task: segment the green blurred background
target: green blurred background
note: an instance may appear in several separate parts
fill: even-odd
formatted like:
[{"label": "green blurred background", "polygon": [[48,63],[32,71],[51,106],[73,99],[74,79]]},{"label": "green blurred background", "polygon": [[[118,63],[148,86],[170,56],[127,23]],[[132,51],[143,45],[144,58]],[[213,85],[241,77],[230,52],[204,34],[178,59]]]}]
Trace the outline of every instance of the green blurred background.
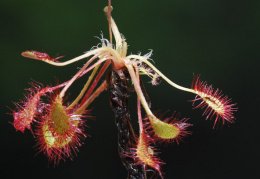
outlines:
[{"label": "green blurred background", "polygon": [[[176,82],[185,86],[190,86],[193,74],[201,74],[202,79],[207,81],[222,90],[238,104],[239,110],[236,114],[237,122],[232,125],[219,126],[212,131],[213,122],[204,120],[199,110],[192,110],[190,101],[193,96],[172,88],[164,83],[156,87],[151,87],[146,77],[144,80],[155,111],[178,111],[185,117],[191,118],[190,122],[194,124],[192,128],[193,135],[186,138],[180,144],[158,145],[160,151],[159,155],[167,164],[162,167],[166,178],[187,179],[211,179],[220,178],[224,179],[239,178],[260,178],[255,162],[259,160],[259,110],[259,82],[260,12],[260,1],[210,0],[162,0],[158,1],[144,0],[112,1],[114,7],[113,16],[122,32],[125,36],[129,45],[129,53],[146,53],[150,49],[154,49],[153,58],[158,68]],[[56,167],[50,166],[44,154],[36,154],[35,140],[28,131],[23,134],[15,131],[11,124],[12,120],[11,111],[14,107],[13,103],[23,98],[25,93],[24,89],[29,87],[28,82],[35,81],[50,85],[67,80],[74,74],[81,63],[62,68],[54,67],[44,63],[26,59],[20,56],[21,51],[32,49],[47,52],[54,56],[65,55],[65,59],[69,59],[79,55],[88,50],[100,41],[94,36],[100,36],[102,31],[107,38],[107,22],[102,10],[106,4],[105,0],[100,1],[96,0],[53,1],[49,0],[0,0],[0,46],[1,52],[0,63],[1,89],[0,116],[1,156],[0,179],[21,177],[30,178],[89,178],[93,179],[108,178],[125,178],[126,174],[120,162],[117,152],[117,133],[114,123],[114,118],[109,106],[108,94],[102,94],[92,106],[93,112],[97,119],[88,121],[88,132],[91,137],[87,138],[77,157],[72,161],[68,161]],[[82,83],[77,83],[75,87],[70,90],[69,98],[73,98],[80,89]],[[136,119],[134,105],[131,105],[133,120]]]}]

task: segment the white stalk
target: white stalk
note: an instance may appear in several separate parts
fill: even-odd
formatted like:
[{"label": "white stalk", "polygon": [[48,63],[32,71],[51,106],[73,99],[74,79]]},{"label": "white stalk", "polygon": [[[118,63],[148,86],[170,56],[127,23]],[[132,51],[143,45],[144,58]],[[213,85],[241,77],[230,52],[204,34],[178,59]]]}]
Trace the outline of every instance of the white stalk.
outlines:
[{"label": "white stalk", "polygon": [[81,60],[85,58],[87,58],[93,55],[100,54],[100,55],[104,55],[104,53],[106,54],[110,54],[116,59],[120,59],[120,57],[118,53],[113,49],[110,47],[102,47],[100,48],[99,48],[92,50],[89,51],[84,54],[67,61],[63,62],[56,62],[49,60],[44,60],[46,61],[42,60],[45,62],[52,65],[57,66],[65,66],[76,62]]},{"label": "white stalk", "polygon": [[130,75],[133,84],[137,95],[140,100],[142,105],[146,112],[148,116],[154,116],[151,110],[150,109],[148,104],[145,98],[139,83],[138,82],[138,78],[136,76],[134,69],[132,65],[126,64],[126,66]]},{"label": "white stalk", "polygon": [[195,94],[197,94],[195,90],[181,86],[177,84],[172,81],[162,73],[151,63],[147,60],[147,57],[145,57],[138,55],[129,55],[128,57],[127,55],[127,60],[128,58],[131,62],[131,59],[137,59],[143,62],[149,66],[151,68],[163,79],[169,84],[174,87],[180,90],[188,92]]}]

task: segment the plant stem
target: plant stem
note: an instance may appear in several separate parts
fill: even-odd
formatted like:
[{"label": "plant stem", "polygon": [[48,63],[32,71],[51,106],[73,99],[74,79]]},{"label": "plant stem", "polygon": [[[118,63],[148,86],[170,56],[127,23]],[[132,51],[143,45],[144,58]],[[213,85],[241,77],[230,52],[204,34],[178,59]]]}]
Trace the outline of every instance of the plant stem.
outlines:
[{"label": "plant stem", "polygon": [[146,179],[146,172],[142,165],[137,165],[133,158],[127,156],[127,154],[131,154],[133,152],[132,150],[136,144],[136,138],[132,126],[130,122],[130,116],[128,108],[129,86],[129,75],[126,70],[122,69],[116,71],[112,70],[110,75],[109,82],[110,103],[113,113],[114,111],[116,125],[118,129],[118,151],[122,162],[126,169],[128,173],[128,179]]}]

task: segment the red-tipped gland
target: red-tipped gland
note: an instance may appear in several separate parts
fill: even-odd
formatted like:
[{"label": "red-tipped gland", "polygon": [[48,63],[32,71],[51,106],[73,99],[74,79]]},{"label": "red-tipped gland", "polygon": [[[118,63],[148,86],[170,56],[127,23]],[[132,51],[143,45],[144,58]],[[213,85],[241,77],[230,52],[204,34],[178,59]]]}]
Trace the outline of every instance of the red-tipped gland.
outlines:
[{"label": "red-tipped gland", "polygon": [[31,51],[28,50],[23,52],[20,54],[24,57],[37,60],[46,61],[55,61],[53,62],[59,61],[57,60],[64,57],[62,56],[60,56],[55,58],[48,55],[47,53],[35,51],[31,50]]},{"label": "red-tipped gland", "polygon": [[179,135],[175,138],[171,140],[174,140],[178,145],[179,143],[182,139],[188,135],[192,134],[190,133],[192,132],[188,131],[188,128],[192,126],[192,124],[188,123],[187,122],[188,119],[181,119],[183,120],[174,121],[173,123],[180,131]]},{"label": "red-tipped gland", "polygon": [[133,158],[137,161],[137,165],[144,165],[150,167],[154,169],[162,176],[161,169],[161,165],[163,164],[160,160],[160,159],[156,157],[156,152],[155,148],[150,145],[151,142],[149,141],[151,140],[143,131],[142,134],[141,132],[137,141],[137,145],[135,149],[134,148],[135,154],[134,152]]},{"label": "red-tipped gland", "polygon": [[168,122],[165,122],[160,120],[154,116],[148,116],[146,119],[147,122],[145,126],[146,127],[146,131],[150,132],[154,137],[156,140],[164,142],[164,141],[169,142],[174,141],[178,143],[184,137],[191,133],[186,129],[192,125],[188,123],[187,124],[187,119],[180,120],[176,120],[176,117],[167,118],[164,120]]},{"label": "red-tipped gland", "polygon": [[36,115],[42,112],[42,107],[43,109],[44,105],[40,100],[43,95],[45,95],[46,92],[50,91],[50,88],[46,87],[46,88],[41,89],[38,87],[34,87],[36,88],[29,89],[30,93],[26,99],[21,105],[17,105],[19,109],[18,110],[13,112],[14,121],[13,124],[16,130],[23,132],[26,130],[24,129],[31,129],[31,125],[35,119]]},{"label": "red-tipped gland", "polygon": [[224,125],[225,121],[230,122],[228,123],[233,123],[235,119],[234,117],[234,113],[237,109],[230,99],[226,96],[222,94],[222,92],[218,89],[214,90],[212,86],[207,84],[207,83],[200,80],[199,76],[195,76],[194,80],[193,81],[192,87],[195,91],[197,95],[193,101],[193,104],[194,108],[200,108],[204,109],[203,117],[204,116],[206,116],[206,120],[207,119],[215,118],[214,125],[215,126],[218,120],[222,120],[222,121]]},{"label": "red-tipped gland", "polygon": [[43,120],[37,132],[39,140],[39,146],[41,151],[43,151],[54,164],[59,163],[60,160],[65,160],[67,157],[72,159],[72,155],[76,153],[81,145],[82,144],[81,139],[86,137],[83,130],[83,122],[81,119],[82,116],[71,113],[66,110],[62,103],[62,99],[58,96],[57,96],[49,107],[49,111],[47,115],[43,117]]}]

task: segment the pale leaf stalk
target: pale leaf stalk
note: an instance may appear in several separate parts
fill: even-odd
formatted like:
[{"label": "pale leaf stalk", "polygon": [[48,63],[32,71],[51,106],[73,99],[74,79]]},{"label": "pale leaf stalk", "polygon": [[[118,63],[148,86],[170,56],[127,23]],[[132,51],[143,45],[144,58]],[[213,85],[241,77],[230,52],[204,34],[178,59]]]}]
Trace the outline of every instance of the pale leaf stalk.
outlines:
[{"label": "pale leaf stalk", "polygon": [[84,54],[67,61],[63,62],[57,62],[49,60],[42,60],[42,61],[54,66],[60,66],[58,67],[69,65],[73,63],[77,62],[81,60],[97,54],[100,54],[101,58],[102,57],[105,55],[109,54],[113,56],[115,60],[120,59],[121,59],[120,55],[113,49],[109,47],[105,46],[98,48],[89,51]]},{"label": "pale leaf stalk", "polygon": [[146,59],[148,58],[143,56],[137,55],[130,55],[126,57],[130,60],[131,59],[137,59],[143,62],[149,66],[151,68],[163,79],[169,84],[174,87],[180,90],[188,92],[195,94],[197,94],[197,92],[195,90],[181,86],[177,84],[172,81],[161,72],[151,63]]},{"label": "pale leaf stalk", "polygon": [[98,53],[97,55],[93,56],[90,60],[86,62],[82,68],[70,79],[72,80],[69,80],[68,84],[63,88],[60,94],[61,99],[65,94],[65,93],[67,90],[73,83],[82,73],[90,64],[90,63],[98,57]]},{"label": "pale leaf stalk", "polygon": [[[143,131],[143,123],[142,118],[141,103],[139,98],[137,95],[137,111],[138,119],[139,129],[140,135]],[[140,86],[140,81],[139,72],[140,71],[136,70],[136,77],[138,85]]]},{"label": "pale leaf stalk", "polygon": [[89,100],[87,100],[81,105],[82,106],[78,108],[75,113],[81,115],[79,114],[83,114],[84,113],[86,108],[101,94],[104,90],[106,90],[108,85],[106,81],[103,81],[103,82],[88,99]]},{"label": "pale leaf stalk", "polygon": [[94,77],[97,72],[98,68],[99,70],[100,65],[97,65],[92,72],[84,86],[80,93],[74,101],[69,105],[67,109],[71,109],[72,108],[78,103],[85,93],[88,88]]},{"label": "pale leaf stalk", "polygon": [[102,67],[96,77],[93,81],[90,87],[89,88],[89,89],[83,98],[81,102],[82,105],[89,97],[95,88],[101,78],[111,63],[110,61],[111,60],[107,61],[106,62]]},{"label": "pale leaf stalk", "polygon": [[138,97],[140,100],[140,101],[148,116],[154,116],[151,110],[150,109],[148,104],[145,98],[139,83],[137,78],[136,75],[136,74],[132,65],[126,64],[125,64],[129,72],[133,84]]}]

